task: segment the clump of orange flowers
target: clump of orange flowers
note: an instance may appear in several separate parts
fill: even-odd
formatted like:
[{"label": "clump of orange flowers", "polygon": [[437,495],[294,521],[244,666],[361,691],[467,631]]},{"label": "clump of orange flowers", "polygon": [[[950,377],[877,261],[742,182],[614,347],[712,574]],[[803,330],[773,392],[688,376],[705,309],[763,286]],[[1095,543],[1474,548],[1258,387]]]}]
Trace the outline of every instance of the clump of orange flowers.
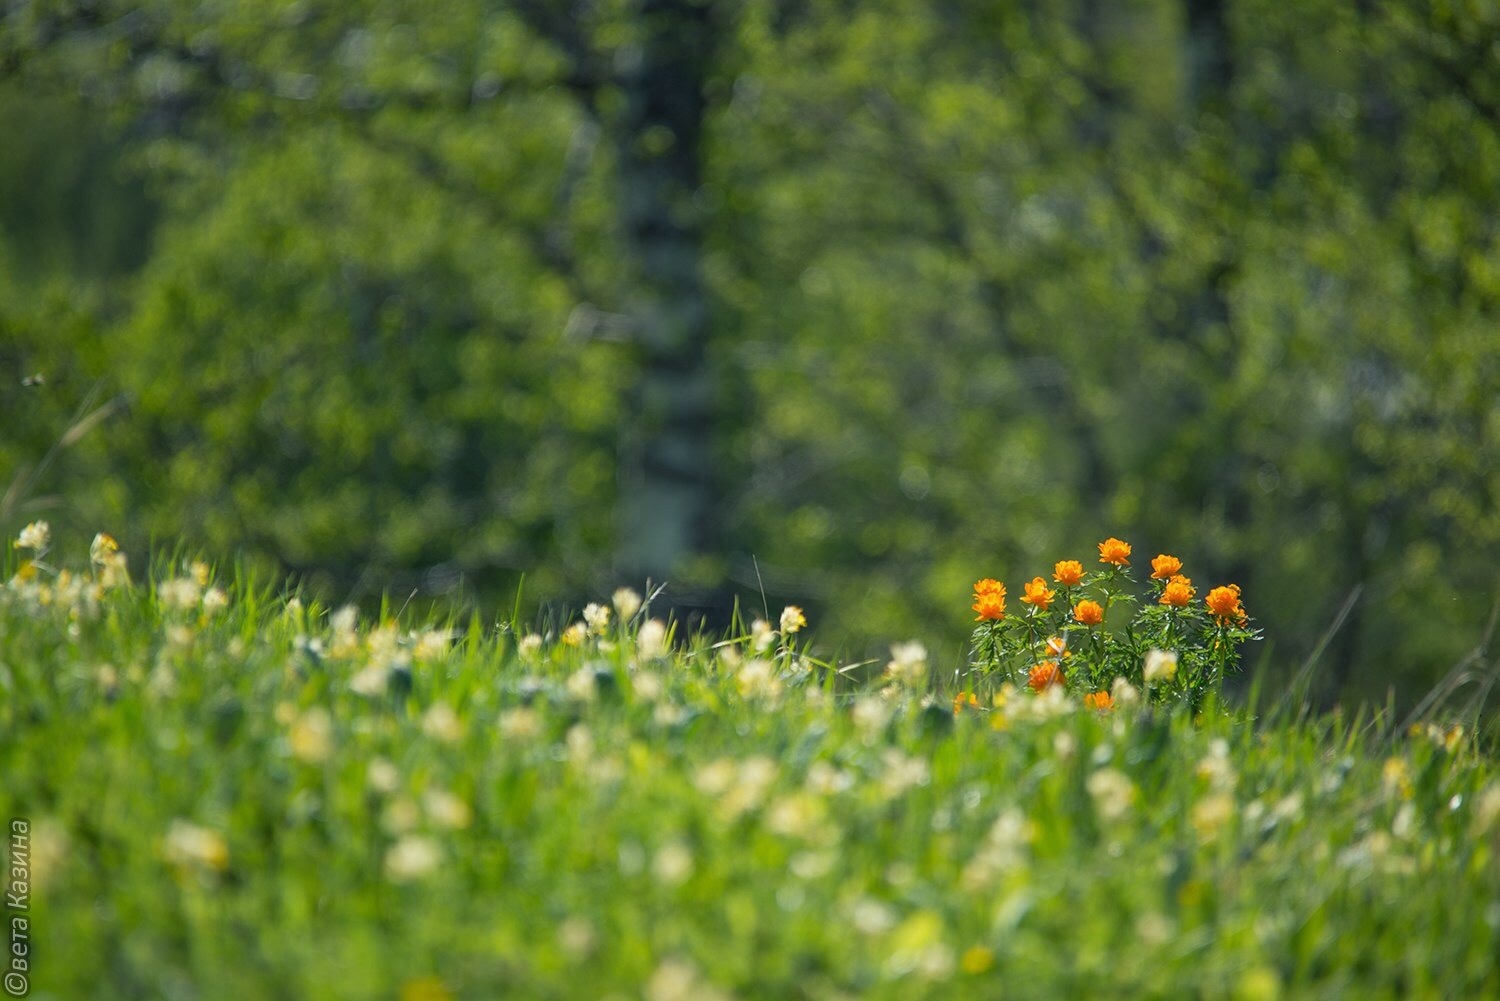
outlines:
[{"label": "clump of orange flowers", "polygon": [[1042,577],[1038,576],[1023,585],[1025,593],[1021,600],[1040,611],[1046,611],[1049,607],[1055,593],[1046,587],[1046,583]]},{"label": "clump of orange flowers", "polygon": [[960,715],[966,707],[973,709],[979,708],[980,704],[976,694],[971,692],[967,693],[961,692],[955,697],[953,711],[955,716]]},{"label": "clump of orange flowers", "polygon": [[[1212,588],[1198,605],[1199,593],[1179,556],[1159,552],[1150,562],[1149,597],[1131,593],[1138,587],[1130,562],[1132,545],[1112,536],[1097,544],[1099,560],[1108,570],[1086,574],[1082,562],[1068,558],[1054,563],[1050,581],[1039,575],[1023,583],[1021,602],[1029,607],[1024,615],[1005,617],[1005,585],[990,577],[975,582],[973,609],[977,615],[961,697],[954,709],[960,712],[977,685],[1008,681],[1039,693],[1055,687],[1074,690],[1087,707],[1106,713],[1117,705],[1111,690],[1144,693],[1128,700],[1159,703],[1181,700],[1196,712],[1239,661],[1238,646],[1259,636],[1243,607],[1239,586],[1231,584]],[[1149,664],[1168,661],[1176,670],[1152,673]],[[1121,604],[1132,608],[1128,618],[1120,611]],[[1106,618],[1118,628],[1108,629]]]},{"label": "clump of orange flowers", "polygon": [[1054,580],[1065,587],[1076,587],[1082,580],[1085,571],[1080,561],[1074,560],[1064,560],[1056,563],[1054,567]]},{"label": "clump of orange flowers", "polygon": [[1062,685],[1064,681],[1063,675],[1057,664],[1052,661],[1043,661],[1029,671],[1028,684],[1033,691],[1039,693],[1049,687],[1056,685]]},{"label": "clump of orange flowers", "polygon": [[1242,623],[1248,618],[1241,604],[1241,590],[1238,585],[1230,584],[1212,589],[1206,597],[1205,602],[1211,613],[1221,624],[1231,621]]},{"label": "clump of orange flowers", "polygon": [[1171,578],[1164,588],[1159,604],[1180,608],[1187,607],[1191,602],[1196,592],[1188,577],[1178,574]]},{"label": "clump of orange flowers", "polygon": [[976,582],[974,589],[972,610],[977,613],[976,621],[999,621],[1005,617],[1006,589],[1003,583],[987,577]]},{"label": "clump of orange flowers", "polygon": [[1079,602],[1074,609],[1074,618],[1076,622],[1088,626],[1095,626],[1101,624],[1104,619],[1104,609],[1098,602],[1086,599]]}]

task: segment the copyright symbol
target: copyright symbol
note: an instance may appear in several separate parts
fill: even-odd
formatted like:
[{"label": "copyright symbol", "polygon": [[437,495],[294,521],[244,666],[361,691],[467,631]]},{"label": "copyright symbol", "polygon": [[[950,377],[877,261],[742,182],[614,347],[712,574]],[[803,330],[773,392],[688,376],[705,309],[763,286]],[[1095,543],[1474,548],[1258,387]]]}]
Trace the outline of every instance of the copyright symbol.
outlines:
[{"label": "copyright symbol", "polygon": [[4,986],[7,993],[16,997],[24,997],[30,988],[27,978],[22,974],[14,972],[5,974]]}]

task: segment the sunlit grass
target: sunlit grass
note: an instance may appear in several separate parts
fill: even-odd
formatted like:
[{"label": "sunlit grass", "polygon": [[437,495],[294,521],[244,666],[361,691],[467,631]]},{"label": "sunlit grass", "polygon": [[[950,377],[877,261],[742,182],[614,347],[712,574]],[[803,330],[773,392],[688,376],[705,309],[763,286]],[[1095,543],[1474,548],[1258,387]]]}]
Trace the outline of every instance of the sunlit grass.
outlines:
[{"label": "sunlit grass", "polygon": [[96,544],[92,570],[61,578],[48,561],[0,591],[0,807],[31,826],[33,983],[38,996],[109,998],[873,997],[1484,996],[1500,992],[1500,778],[1463,731],[1440,726],[1402,734],[1369,719],[1256,719],[1209,704],[1199,716],[1128,704],[1097,712],[1057,686],[954,704],[915,646],[902,645],[879,682],[858,686],[804,645],[800,611],[714,637],[682,635],[631,591],[544,635],[514,621],[367,621],[184,561],[127,577],[113,550]]}]

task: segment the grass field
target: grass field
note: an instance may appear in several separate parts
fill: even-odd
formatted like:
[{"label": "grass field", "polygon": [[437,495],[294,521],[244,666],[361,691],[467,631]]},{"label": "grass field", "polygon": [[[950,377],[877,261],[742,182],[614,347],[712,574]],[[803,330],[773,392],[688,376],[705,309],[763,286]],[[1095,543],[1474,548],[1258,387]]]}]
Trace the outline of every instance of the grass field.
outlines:
[{"label": "grass field", "polygon": [[22,877],[25,928],[10,939],[34,998],[649,998],[1482,997],[1500,995],[1500,773],[1463,732],[1439,725],[1397,732],[1379,722],[1207,708],[1196,718],[1119,700],[1108,713],[1084,708],[1060,691],[986,690],[979,704],[959,707],[910,646],[897,652],[897,679],[856,682],[812,658],[799,633],[676,637],[644,608],[540,639],[514,622],[365,622],[181,565],[133,582],[40,574],[0,590],[0,806],[12,827],[12,887]]}]

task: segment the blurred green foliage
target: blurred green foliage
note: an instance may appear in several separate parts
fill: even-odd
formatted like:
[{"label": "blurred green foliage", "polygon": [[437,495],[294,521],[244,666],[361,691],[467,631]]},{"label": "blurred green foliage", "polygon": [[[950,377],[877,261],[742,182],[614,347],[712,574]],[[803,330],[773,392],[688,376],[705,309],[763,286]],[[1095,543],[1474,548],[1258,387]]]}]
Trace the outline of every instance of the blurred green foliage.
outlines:
[{"label": "blurred green foliage", "polygon": [[[176,539],[293,569],[339,598],[389,591],[507,595],[522,571],[533,595],[582,598],[649,564],[619,556],[648,530],[620,495],[641,476],[665,385],[707,400],[709,450],[684,455],[713,518],[663,558],[684,593],[758,589],[809,601],[830,635],[866,644],[909,632],[958,661],[974,577],[1027,578],[1113,534],[1183,557],[1201,585],[1237,580],[1282,663],[1295,667],[1359,588],[1326,657],[1324,693],[1416,692],[1478,642],[1497,596],[1493,561],[1500,538],[1500,204],[1500,12],[1473,3],[1214,0],[1019,3],[651,2],[416,3],[13,2],[0,8],[0,178],[0,488],[24,480],[1,515],[11,528],[36,515],[114,530],[129,547]],[[665,266],[684,274],[697,352],[662,357],[647,302]],[[681,79],[702,105],[641,110],[640,65],[681,56],[661,38],[709,38]],[[111,417],[28,476],[70,422],[112,400]],[[652,255],[649,209],[686,235],[673,266]],[[653,189],[652,165],[686,153],[696,190]]]}]

